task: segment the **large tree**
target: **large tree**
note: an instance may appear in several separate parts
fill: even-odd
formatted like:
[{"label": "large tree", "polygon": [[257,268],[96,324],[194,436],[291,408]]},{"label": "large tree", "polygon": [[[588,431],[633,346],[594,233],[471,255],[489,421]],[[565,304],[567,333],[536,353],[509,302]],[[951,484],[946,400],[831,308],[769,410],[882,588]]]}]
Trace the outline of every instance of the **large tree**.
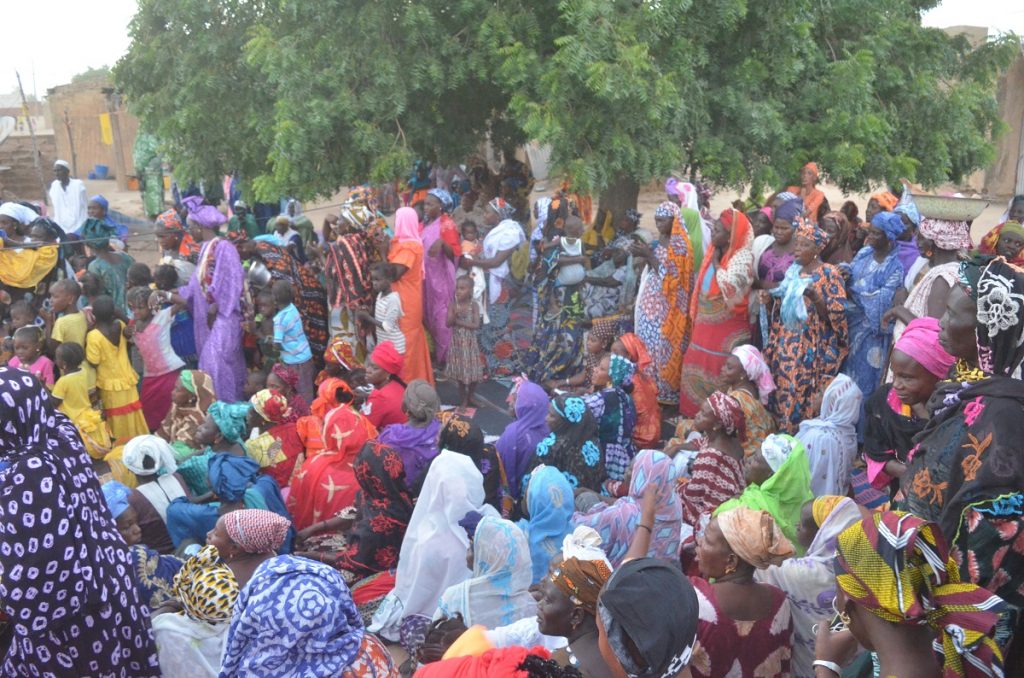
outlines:
[{"label": "large tree", "polygon": [[132,27],[133,45],[114,72],[133,109],[166,143],[175,165],[202,176],[239,170],[262,197],[330,195],[339,185],[404,175],[414,157],[449,162],[460,160],[488,135],[499,148],[533,138],[552,147],[554,165],[580,189],[606,193],[610,207],[633,205],[640,184],[678,169],[720,186],[772,187],[795,180],[799,166],[812,158],[841,186],[850,190],[904,175],[927,185],[959,178],[991,161],[993,135],[999,128],[994,95],[995,77],[1016,51],[1015,36],[974,49],[965,40],[920,25],[920,14],[937,0],[707,0],[562,0],[558,2],[459,0],[267,0],[142,0]]}]

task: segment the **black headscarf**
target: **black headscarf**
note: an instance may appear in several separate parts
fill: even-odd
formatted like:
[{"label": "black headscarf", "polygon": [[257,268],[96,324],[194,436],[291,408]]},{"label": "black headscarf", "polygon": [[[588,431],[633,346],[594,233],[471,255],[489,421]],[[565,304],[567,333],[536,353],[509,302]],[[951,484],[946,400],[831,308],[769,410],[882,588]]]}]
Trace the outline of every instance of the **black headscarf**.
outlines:
[{"label": "black headscarf", "polygon": [[[675,678],[688,664],[696,638],[698,619],[698,601],[693,587],[678,568],[655,558],[642,558],[626,562],[614,572],[602,591],[597,608],[610,645],[628,675],[640,678]],[[646,665],[638,666],[628,648],[627,640],[632,641]]]},{"label": "black headscarf", "polygon": [[494,445],[485,443],[483,430],[466,417],[449,411],[437,415],[441,425],[438,442],[438,449],[456,452],[469,456],[480,471],[484,478],[485,501],[497,510],[501,511],[502,481],[502,471],[500,458]]},{"label": "black headscarf", "polygon": [[987,374],[998,376],[1010,376],[1024,358],[1024,271],[1011,265],[1003,258],[975,257],[960,264],[959,283],[977,304],[977,320],[976,333],[979,367]]}]

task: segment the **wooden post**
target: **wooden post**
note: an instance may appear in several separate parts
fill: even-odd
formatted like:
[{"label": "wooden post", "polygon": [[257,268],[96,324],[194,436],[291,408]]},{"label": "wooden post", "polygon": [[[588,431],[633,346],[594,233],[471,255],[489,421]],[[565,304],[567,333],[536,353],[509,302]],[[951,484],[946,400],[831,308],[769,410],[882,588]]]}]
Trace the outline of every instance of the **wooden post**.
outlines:
[{"label": "wooden post", "polygon": [[22,108],[30,134],[33,148],[33,157],[34,163],[40,183],[42,193],[41,197],[44,205],[47,199],[48,194],[46,182],[40,162],[40,155],[31,117],[22,85],[20,73],[16,71],[16,75],[22,104]]},{"label": "wooden post", "polygon": [[77,168],[77,155],[74,142],[68,108],[65,108],[64,113],[64,122],[67,134],[71,156],[72,176],[77,177],[79,176]]}]

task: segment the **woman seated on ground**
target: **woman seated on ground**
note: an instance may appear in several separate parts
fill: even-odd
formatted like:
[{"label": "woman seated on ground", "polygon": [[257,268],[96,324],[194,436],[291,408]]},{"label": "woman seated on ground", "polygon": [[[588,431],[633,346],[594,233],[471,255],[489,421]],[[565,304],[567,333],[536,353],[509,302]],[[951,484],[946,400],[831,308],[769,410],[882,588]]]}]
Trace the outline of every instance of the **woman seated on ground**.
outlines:
[{"label": "woman seated on ground", "polygon": [[743,345],[735,348],[725,362],[720,375],[723,389],[741,405],[746,425],[746,439],[743,446],[745,456],[749,457],[760,449],[761,444],[766,437],[776,431],[776,422],[766,408],[770,394],[775,390],[775,384],[769,369],[760,351],[752,345]]},{"label": "woman seated on ground", "polygon": [[177,461],[182,461],[197,451],[199,446],[195,439],[195,433],[206,418],[208,409],[215,399],[212,381],[208,375],[200,370],[183,370],[179,376],[171,395],[172,406],[156,434],[171,444]]},{"label": "woman seated on ground", "polygon": [[[725,502],[714,512],[716,516],[737,506],[767,511],[785,536],[795,545],[802,507],[814,496],[810,489],[810,471],[804,447],[797,438],[784,434],[773,434],[766,439],[758,452],[745,460],[745,488],[740,496]],[[803,548],[795,546],[799,554]]]},{"label": "woman seated on ground", "polygon": [[298,391],[299,377],[298,371],[292,366],[277,363],[272,367],[265,384],[267,389],[275,390],[283,395],[289,404],[291,412],[289,418],[294,421],[311,413],[310,405]]},{"label": "woman seated on ground", "polygon": [[586,513],[576,513],[573,517],[573,525],[584,525],[595,529],[602,537],[602,546],[613,566],[618,567],[625,557],[634,533],[639,528],[641,511],[640,500],[647,486],[657,487],[655,518],[651,531],[651,543],[647,556],[675,562],[678,558],[682,512],[679,498],[676,493],[676,472],[671,459],[659,451],[647,450],[637,455],[633,464],[628,496],[618,499],[612,504],[599,503]]},{"label": "woman seated on ground", "polygon": [[797,533],[799,544],[807,550],[805,556],[789,558],[781,563],[755,572],[755,581],[772,585],[784,591],[789,599],[794,625],[793,649],[791,667],[792,674],[798,678],[811,677],[816,674],[813,666],[815,635],[811,628],[834,615],[831,602],[835,595],[835,577],[832,565],[836,552],[836,540],[839,534],[851,525],[861,520],[862,510],[850,497],[824,496],[806,502],[803,507]]},{"label": "woman seated on ground", "polygon": [[607,477],[613,480],[621,480],[637,452],[632,436],[636,421],[636,410],[631,397],[625,390],[631,386],[635,365],[627,359],[619,355],[608,353],[600,361],[593,375],[594,392],[582,397],[598,424],[598,438],[601,448]]},{"label": "woman seated on ground", "polygon": [[153,435],[144,435],[131,439],[124,447],[122,462],[128,470],[135,474],[138,484],[127,498],[127,502],[133,510],[140,534],[137,540],[161,554],[168,554],[174,552],[174,545],[167,527],[167,512],[170,502],[178,498],[189,498],[191,494],[182,476],[177,473],[177,467],[172,449],[166,441]]},{"label": "woman seated on ground", "polygon": [[529,465],[531,467],[541,464],[553,466],[563,472],[574,489],[583,488],[598,490],[605,478],[604,464],[597,438],[597,423],[581,397],[563,395],[552,400],[548,409],[547,422],[550,433],[538,443],[534,456]]},{"label": "woman seated on ground", "polygon": [[393,424],[403,424],[407,422],[407,416],[402,407],[406,384],[401,379],[404,362],[404,356],[397,351],[392,342],[386,341],[377,345],[367,359],[365,371],[367,383],[374,388],[360,410],[363,414],[379,430]]},{"label": "woman seated on ground", "polygon": [[402,409],[408,418],[407,423],[393,424],[382,429],[378,437],[379,442],[394,449],[402,459],[407,487],[412,491],[414,497],[418,496],[420,486],[432,460],[439,454],[437,443],[441,425],[437,418],[440,407],[440,401],[436,392],[430,384],[422,380],[413,380],[405,389],[402,405]]},{"label": "woman seated on ground", "polygon": [[698,540],[697,557],[702,577],[691,577],[699,602],[698,645],[690,664],[693,675],[699,678],[713,678],[736,674],[772,677],[789,676],[793,628],[790,605],[784,592],[774,586],[755,582],[754,571],[778,564],[793,554],[793,547],[766,511],[753,510],[741,506],[714,516]]},{"label": "woman seated on ground", "polygon": [[594,373],[600,360],[608,354],[616,334],[617,323],[604,318],[600,318],[595,320],[586,334],[582,370],[563,379],[551,379],[543,383],[548,391],[554,392],[558,390],[577,394],[588,390],[592,387]]},{"label": "woman seated on ground", "polygon": [[450,450],[470,457],[484,477],[485,502],[499,512],[503,512],[503,499],[507,493],[501,461],[494,445],[484,442],[484,434],[481,428],[475,424],[468,418],[451,411],[439,413],[438,420],[441,424],[437,446],[439,450]]},{"label": "woman seated on ground", "polygon": [[[272,676],[291,675],[336,676],[340,678],[362,678],[373,675],[391,677],[395,675],[392,659],[385,647],[365,630],[349,591],[340,574],[328,566],[302,558],[276,555],[289,535],[290,525],[287,519],[268,511],[244,510],[228,513],[219,519],[208,540],[235,575],[240,591],[228,635],[221,666],[221,675]],[[302,600],[302,624],[295,624],[295,600]]]},{"label": "woman seated on ground", "polygon": [[636,366],[632,379],[632,387],[629,393],[632,398],[636,412],[636,423],[633,430],[633,441],[637,449],[652,449],[658,447],[661,439],[661,413],[657,398],[657,385],[652,373],[652,360],[646,348],[637,335],[631,332],[621,335],[612,345],[611,351],[626,358]]},{"label": "woman seated on ground", "polygon": [[530,551],[525,536],[512,522],[496,517],[482,517],[476,526],[466,558],[472,569],[471,578],[451,586],[441,596],[434,618],[451,618],[459,614],[467,625],[481,625],[488,628],[506,625],[535,614],[537,610],[536,602],[528,590],[531,584],[531,564]]},{"label": "woman seated on ground", "polygon": [[571,522],[574,509],[574,499],[573,488],[562,472],[551,466],[539,465],[523,479],[527,486],[524,492],[525,516],[518,524],[528,538],[532,564],[532,584],[538,584],[548,573],[548,564],[559,551],[565,538],[573,529]]},{"label": "woman seated on ground", "polygon": [[926,406],[939,381],[946,378],[956,359],[939,344],[940,325],[935,318],[925,317],[912,320],[896,342],[891,360],[893,381],[878,388],[867,401],[865,408],[864,443],[863,450],[867,467],[867,476],[873,487],[882,490],[888,488],[891,496],[896,494],[900,477],[906,472],[906,463],[915,436],[923,430],[931,415]]},{"label": "woman seated on ground", "polygon": [[538,443],[550,433],[546,419],[550,400],[542,387],[530,381],[519,381],[509,396],[514,403],[513,407],[515,418],[505,429],[495,444],[504,468],[508,490],[508,497],[513,504],[511,515],[516,518],[517,506],[525,490],[522,479],[529,471],[529,462],[533,457]]},{"label": "woman seated on ground", "polygon": [[815,649],[816,665],[838,672],[857,651],[857,644],[876,654],[879,675],[909,677],[945,675],[974,677],[1002,675],[1002,654],[992,635],[1000,612],[1005,608],[1004,600],[987,590],[961,580],[960,570],[937,526],[908,513],[896,511],[872,514],[839,534],[834,565],[837,591],[834,604],[845,630],[833,633],[823,629],[819,632]]},{"label": "woman seated on ground", "polygon": [[857,452],[857,436],[856,427],[861,411],[862,394],[856,383],[848,376],[841,374],[831,379],[821,395],[818,417],[801,422],[796,437],[804,445],[811,470],[810,486],[815,495],[821,496],[829,494],[844,496],[849,488],[852,465]]},{"label": "woman seated on ground", "polygon": [[215,546],[204,546],[197,554],[185,562],[174,578],[172,592],[179,611],[173,612],[167,607],[153,615],[152,626],[159,654],[160,668],[165,676],[194,676],[198,678],[216,678],[220,672],[221,660],[234,607],[238,594],[238,584],[231,569],[221,561]]},{"label": "woman seated on ground", "polygon": [[248,440],[245,445],[247,453],[258,462],[264,473],[272,478],[282,489],[288,487],[293,476],[303,461],[305,454],[305,447],[298,433],[293,413],[288,400],[282,393],[271,389],[264,389],[252,397],[249,402],[251,406],[247,420],[248,427],[253,431],[258,431],[259,435]]},{"label": "woman seated on ground", "polygon": [[683,522],[692,528],[696,528],[705,514],[709,515],[725,501],[741,493],[745,484],[742,462],[744,455],[742,443],[745,439],[745,422],[742,410],[736,399],[720,392],[715,392],[704,402],[694,421],[694,429],[701,434],[697,456],[692,462],[690,476],[677,488],[682,501]]}]

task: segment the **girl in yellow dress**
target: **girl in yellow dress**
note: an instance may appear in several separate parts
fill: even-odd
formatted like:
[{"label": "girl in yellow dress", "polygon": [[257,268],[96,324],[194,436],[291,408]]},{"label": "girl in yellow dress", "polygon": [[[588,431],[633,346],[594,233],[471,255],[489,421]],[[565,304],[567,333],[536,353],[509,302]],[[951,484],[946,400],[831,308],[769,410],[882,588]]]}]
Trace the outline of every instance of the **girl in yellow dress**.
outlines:
[{"label": "girl in yellow dress", "polygon": [[72,342],[66,342],[59,345],[55,353],[56,361],[62,375],[57,381],[52,390],[52,396],[57,403],[60,411],[66,415],[77,428],[91,457],[95,459],[103,459],[111,450],[111,442],[109,430],[98,408],[94,407],[93,398],[95,391],[95,377],[93,371],[80,369],[86,357],[82,346]]},{"label": "girl in yellow dress", "polygon": [[110,430],[116,442],[122,444],[134,437],[150,433],[143,415],[137,388],[138,376],[132,368],[128,356],[128,344],[123,323],[115,318],[114,300],[106,294],[96,298],[92,304],[95,326],[86,336],[86,358],[96,369],[96,381],[104,411]]}]

